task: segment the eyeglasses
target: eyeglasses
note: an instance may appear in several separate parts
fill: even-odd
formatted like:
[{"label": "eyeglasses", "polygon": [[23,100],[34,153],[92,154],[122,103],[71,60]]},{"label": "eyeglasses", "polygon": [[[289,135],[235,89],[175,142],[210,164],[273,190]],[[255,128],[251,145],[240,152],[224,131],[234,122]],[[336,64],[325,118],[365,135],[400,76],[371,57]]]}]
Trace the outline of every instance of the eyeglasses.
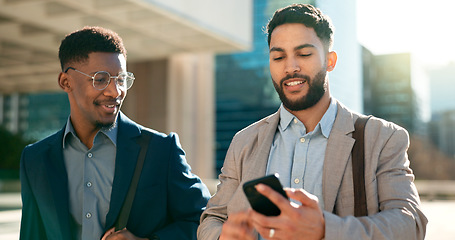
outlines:
[{"label": "eyeglasses", "polygon": [[96,72],[93,76],[91,76],[72,67],[68,67],[64,72],[67,73],[68,70],[71,69],[88,77],[92,78],[93,87],[98,90],[104,90],[109,85],[111,78],[115,79],[115,83],[121,88],[125,90],[129,89],[132,86],[135,79],[134,74],[130,72],[123,72],[118,74],[120,75],[116,76],[111,76],[109,72],[104,71],[100,71]]}]

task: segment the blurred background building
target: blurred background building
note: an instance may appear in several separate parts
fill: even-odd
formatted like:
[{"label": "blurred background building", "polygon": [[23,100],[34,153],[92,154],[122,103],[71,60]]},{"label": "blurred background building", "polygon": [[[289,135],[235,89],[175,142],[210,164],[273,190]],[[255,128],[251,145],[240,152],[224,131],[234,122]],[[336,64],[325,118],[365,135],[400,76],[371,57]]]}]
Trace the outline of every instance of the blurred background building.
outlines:
[{"label": "blurred background building", "polygon": [[[20,221],[19,155],[26,144],[39,140],[61,129],[69,114],[67,95],[58,87],[57,78],[59,73],[58,48],[65,35],[86,25],[97,25],[112,29],[121,35],[128,51],[128,70],[136,74],[136,80],[129,92],[121,110],[138,123],[165,133],[177,132],[193,171],[200,176],[213,192],[230,141],[236,132],[278,109],[280,102],[271,82],[268,64],[268,47],[264,28],[275,10],[295,2],[314,4],[331,17],[335,27],[334,49],[338,55],[337,67],[329,74],[331,94],[353,110],[395,122],[409,130],[411,143],[408,153],[417,180],[419,193],[425,199],[453,199],[455,192],[453,181],[421,181],[426,180],[455,180],[455,63],[434,67],[422,66],[413,55],[407,52],[374,54],[359,43],[359,33],[366,34],[374,39],[385,36],[380,43],[387,48],[394,48],[398,33],[421,33],[422,26],[430,32],[446,22],[451,13],[441,14],[444,10],[451,11],[451,7],[441,8],[439,0],[431,5],[408,0],[378,0],[385,10],[358,11],[357,7],[374,1],[345,0],[341,1],[323,0],[292,1],[288,0],[234,0],[224,1],[202,0],[0,0],[0,239],[17,239]],[[455,208],[453,201],[444,206],[437,202],[425,202],[430,220],[427,239],[451,239],[454,233],[447,212]],[[436,34],[424,34],[432,37],[431,44],[423,46],[412,39],[405,44],[414,44],[428,52],[440,52],[450,56],[450,45],[443,52],[433,49],[434,45],[451,38],[443,37],[440,29]],[[420,17],[429,14],[428,7],[438,14],[438,23],[433,25],[425,18],[424,24],[418,24],[410,16],[414,14]],[[401,26],[396,30],[382,17],[385,13],[407,16],[398,21],[392,18],[393,23]],[[361,32],[358,15],[368,22]],[[406,6],[410,11],[402,11],[400,6]],[[386,35],[379,28],[391,30]],[[381,20],[373,26],[371,19]]]},{"label": "blurred background building", "polygon": [[[148,127],[165,132],[175,131],[179,134],[189,162],[195,172],[204,178],[215,178],[223,163],[226,150],[235,132],[277,110],[280,103],[271,82],[268,66],[268,50],[264,28],[274,11],[293,2],[288,0],[223,1],[145,0],[141,1],[129,0],[86,0],[82,1],[56,0],[33,1],[29,0],[2,0],[0,4],[0,124],[10,131],[22,133],[28,139],[39,140],[61,128],[69,115],[69,104],[65,93],[58,88],[57,77],[60,71],[57,56],[59,43],[66,34],[87,25],[97,25],[113,29],[121,35],[128,50],[128,70],[135,73],[136,79],[134,86],[129,91],[122,110],[131,118]],[[337,68],[331,75],[331,90],[334,96],[355,110],[362,111],[361,79],[361,55],[360,46],[356,40],[355,17],[355,0],[333,3],[329,1],[302,1],[316,5],[332,17],[336,27],[334,50],[340,54]],[[346,16],[335,10],[342,6],[350,9]]]},{"label": "blurred background building", "polygon": [[130,117],[139,123],[162,132],[178,131],[183,146],[187,152],[189,162],[200,176],[207,178],[214,177],[213,169],[214,129],[214,55],[220,53],[249,50],[252,45],[252,0],[215,1],[195,0],[190,1],[180,0],[82,0],[78,1],[64,0],[0,0],[0,125],[14,133],[22,133],[27,139],[38,140],[60,129],[67,120],[69,112],[69,104],[65,93],[58,88],[57,77],[59,72],[58,47],[65,35],[86,25],[99,25],[114,30],[123,38],[128,52],[128,70],[135,73],[136,80],[125,101],[122,110]]},{"label": "blurred background building", "polygon": [[422,135],[426,135],[426,124],[429,120],[430,106],[428,91],[421,91],[429,89],[429,80],[426,74],[421,71],[422,67],[417,65],[416,61],[412,57],[410,53],[403,53],[383,55],[374,55],[363,47],[363,75],[364,113],[378,116],[398,124],[404,127],[410,132]]},{"label": "blurred background building", "polygon": [[447,65],[430,71],[431,87],[430,86],[431,105],[432,115],[431,113],[430,134],[431,141],[435,143],[439,148],[443,152],[454,159],[455,159],[455,96],[454,92],[455,72],[455,62],[452,62]]},{"label": "blurred background building", "polygon": [[[140,124],[166,133],[177,132],[194,172],[206,179],[215,179],[223,164],[226,152],[232,138],[237,131],[277,110],[280,102],[271,82],[268,66],[268,47],[264,28],[275,10],[295,2],[288,0],[234,0],[228,1],[184,0],[0,0],[0,128],[22,135],[30,141],[39,140],[60,129],[66,121],[69,113],[69,104],[65,93],[58,88],[57,77],[60,71],[57,55],[59,43],[66,34],[87,25],[97,25],[109,28],[119,33],[124,40],[128,53],[128,70],[135,73],[136,81],[128,93],[122,111]],[[453,159],[455,146],[453,129],[455,104],[453,89],[454,64],[427,72],[410,53],[400,53],[376,55],[360,45],[357,36],[357,1],[308,0],[298,2],[314,4],[331,17],[335,26],[335,43],[333,49],[338,53],[338,62],[334,71],[330,73],[330,89],[333,96],[355,111],[374,115],[397,123],[408,129],[412,135],[417,134],[419,140],[442,148],[444,153]],[[418,156],[412,156],[415,164],[419,163]],[[0,158],[0,175],[2,166]]]}]

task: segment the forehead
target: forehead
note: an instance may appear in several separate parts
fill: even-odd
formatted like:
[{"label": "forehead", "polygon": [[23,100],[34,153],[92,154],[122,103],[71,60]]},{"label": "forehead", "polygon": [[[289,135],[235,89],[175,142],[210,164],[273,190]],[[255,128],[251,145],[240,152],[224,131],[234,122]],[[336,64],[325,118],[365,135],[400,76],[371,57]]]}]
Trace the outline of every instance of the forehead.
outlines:
[{"label": "forehead", "polygon": [[118,69],[125,70],[126,68],[126,60],[123,54],[119,53],[97,52],[93,52],[88,55],[88,59],[84,64],[91,68],[108,69]]},{"label": "forehead", "polygon": [[290,23],[284,24],[279,26],[275,28],[271,34],[270,44],[269,48],[283,48],[281,49],[289,48],[293,48],[302,45],[309,44],[313,45],[317,48],[323,49],[323,45],[322,42],[319,38],[313,28],[306,27],[304,24],[296,23]]}]

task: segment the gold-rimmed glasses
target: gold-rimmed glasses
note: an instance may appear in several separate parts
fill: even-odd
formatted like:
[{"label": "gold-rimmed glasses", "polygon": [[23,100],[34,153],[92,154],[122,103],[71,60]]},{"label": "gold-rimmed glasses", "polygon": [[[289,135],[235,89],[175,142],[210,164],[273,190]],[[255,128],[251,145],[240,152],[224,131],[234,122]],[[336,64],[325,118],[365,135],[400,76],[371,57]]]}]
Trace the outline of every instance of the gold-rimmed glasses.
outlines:
[{"label": "gold-rimmed glasses", "polygon": [[98,90],[104,90],[109,84],[112,78],[113,78],[116,84],[121,88],[125,90],[127,90],[132,86],[135,79],[134,74],[130,72],[122,72],[117,75],[119,76],[111,76],[109,72],[104,71],[100,71],[96,72],[93,76],[91,76],[72,67],[69,67],[63,72],[67,73],[68,70],[71,69],[79,73],[91,78],[92,80],[93,87]]}]

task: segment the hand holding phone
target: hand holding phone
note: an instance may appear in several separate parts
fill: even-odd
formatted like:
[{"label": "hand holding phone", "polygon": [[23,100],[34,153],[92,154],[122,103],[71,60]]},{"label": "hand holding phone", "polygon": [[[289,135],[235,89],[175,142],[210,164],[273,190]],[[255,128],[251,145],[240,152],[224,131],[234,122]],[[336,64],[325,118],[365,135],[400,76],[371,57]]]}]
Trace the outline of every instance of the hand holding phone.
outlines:
[{"label": "hand holding phone", "polygon": [[278,216],[281,212],[279,208],[266,197],[258,192],[255,187],[257,184],[261,183],[267,185],[275,191],[279,193],[284,197],[288,200],[288,198],[278,178],[278,174],[276,173],[274,174],[263,177],[246,182],[243,186],[243,189],[247,198],[250,203],[251,207],[256,211],[264,215],[269,216]]}]

